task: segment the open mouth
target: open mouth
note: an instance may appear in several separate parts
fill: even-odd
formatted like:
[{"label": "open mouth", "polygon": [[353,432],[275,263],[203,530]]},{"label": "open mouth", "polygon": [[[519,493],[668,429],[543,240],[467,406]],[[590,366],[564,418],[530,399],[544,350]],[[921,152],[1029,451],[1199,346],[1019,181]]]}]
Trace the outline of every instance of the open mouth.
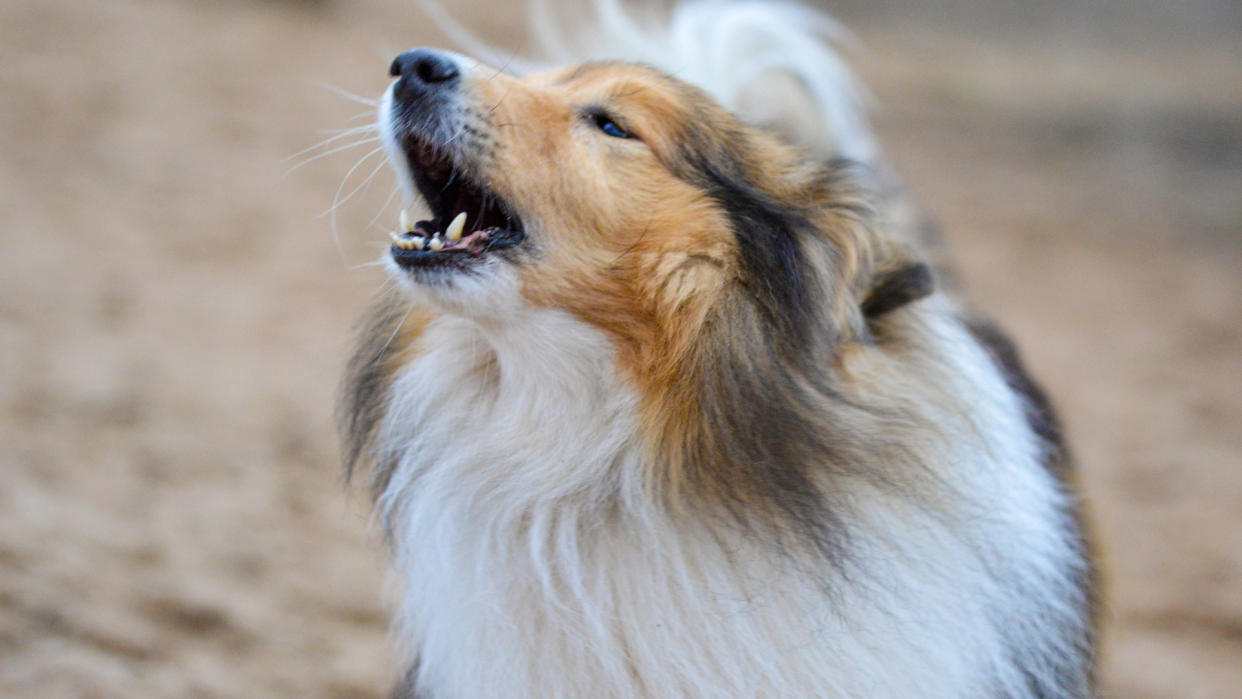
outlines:
[{"label": "open mouth", "polygon": [[423,144],[407,142],[405,151],[409,160],[414,182],[431,209],[433,219],[413,222],[405,211],[401,212],[400,230],[392,235],[391,255],[396,263],[408,269],[466,269],[491,254],[517,246],[525,237],[521,220],[499,196],[475,182],[464,172],[454,166],[451,159],[436,150]]}]

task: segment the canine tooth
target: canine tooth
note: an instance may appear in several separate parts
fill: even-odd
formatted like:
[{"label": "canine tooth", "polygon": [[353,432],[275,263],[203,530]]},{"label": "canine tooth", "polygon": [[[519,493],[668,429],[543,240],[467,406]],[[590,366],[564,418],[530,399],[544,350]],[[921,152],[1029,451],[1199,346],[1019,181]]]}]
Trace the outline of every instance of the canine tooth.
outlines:
[{"label": "canine tooth", "polygon": [[394,243],[399,243],[401,240],[401,236],[396,232],[394,231],[389,233],[391,238]]},{"label": "canine tooth", "polygon": [[447,227],[444,234],[447,239],[451,241],[456,241],[461,238],[466,220],[466,213],[460,211]]},{"label": "canine tooth", "polygon": [[444,246],[443,241],[438,237],[434,237],[428,244],[431,250],[436,251],[441,250]]},{"label": "canine tooth", "polygon": [[403,231],[408,232],[413,232],[414,228],[407,210],[402,209],[400,213],[400,224]]}]

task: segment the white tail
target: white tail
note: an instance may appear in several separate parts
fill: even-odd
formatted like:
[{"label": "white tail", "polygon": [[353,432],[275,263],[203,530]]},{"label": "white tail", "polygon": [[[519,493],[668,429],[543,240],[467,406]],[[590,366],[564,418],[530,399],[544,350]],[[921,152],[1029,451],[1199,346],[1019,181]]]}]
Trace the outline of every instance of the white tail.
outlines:
[{"label": "white tail", "polygon": [[646,62],[700,87],[745,120],[777,130],[793,142],[823,157],[845,157],[873,165],[878,153],[866,119],[862,96],[852,74],[831,45],[848,39],[846,32],[831,18],[806,7],[764,0],[689,0],[678,2],[664,22],[652,12],[640,18],[627,11],[620,0],[593,0],[594,21],[583,21],[556,0],[530,0],[529,8],[534,41],[541,55],[536,58],[518,57],[485,43],[449,16],[434,0],[423,0],[424,7],[450,39],[485,60],[520,72],[595,59],[617,59]]}]

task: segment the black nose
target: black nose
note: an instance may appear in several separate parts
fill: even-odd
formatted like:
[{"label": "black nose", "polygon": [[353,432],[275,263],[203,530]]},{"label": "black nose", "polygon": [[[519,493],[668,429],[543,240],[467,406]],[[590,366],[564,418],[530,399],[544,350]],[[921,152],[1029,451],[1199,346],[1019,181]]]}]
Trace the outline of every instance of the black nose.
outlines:
[{"label": "black nose", "polygon": [[398,92],[409,89],[420,90],[449,87],[461,76],[457,64],[451,55],[429,49],[414,49],[398,55],[390,66],[390,76],[400,77],[396,88]]}]

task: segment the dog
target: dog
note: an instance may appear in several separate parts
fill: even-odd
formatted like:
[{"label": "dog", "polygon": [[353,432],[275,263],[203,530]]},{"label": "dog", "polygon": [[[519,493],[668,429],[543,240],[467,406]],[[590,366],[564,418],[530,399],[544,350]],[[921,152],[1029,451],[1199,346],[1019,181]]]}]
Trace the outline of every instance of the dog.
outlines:
[{"label": "dog", "polygon": [[853,86],[823,35],[835,26],[811,9],[769,2],[681,2],[664,30],[642,28],[612,0],[596,0],[603,36],[620,36],[624,60],[586,60],[518,75],[445,50],[415,49],[397,56],[378,112],[379,130],[398,179],[430,211],[427,221],[404,219],[383,259],[396,288],[370,314],[347,376],[341,412],[347,468],[369,470],[374,500],[405,587],[395,628],[410,657],[396,697],[1084,697],[1093,694],[1095,584],[1070,458],[1048,400],[1026,374],[1010,341],[941,285],[916,211],[877,152]]}]

